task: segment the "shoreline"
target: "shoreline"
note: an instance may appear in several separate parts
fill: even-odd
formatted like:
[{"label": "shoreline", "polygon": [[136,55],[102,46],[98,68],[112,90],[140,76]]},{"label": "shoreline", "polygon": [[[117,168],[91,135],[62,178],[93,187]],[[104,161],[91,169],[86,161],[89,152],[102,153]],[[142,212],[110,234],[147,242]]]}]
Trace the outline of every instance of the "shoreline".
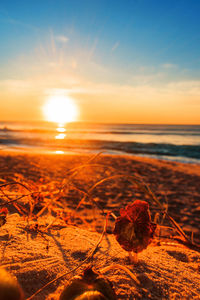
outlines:
[{"label": "shoreline", "polygon": [[0,154],[6,152],[13,154],[12,153],[24,154],[47,155],[60,155],[58,154],[65,155],[94,155],[100,153],[107,155],[122,156],[143,158],[159,160],[168,162],[172,162],[193,165],[200,165],[200,159],[193,158],[180,156],[167,155],[145,154],[135,153],[131,153],[124,151],[108,149],[104,150],[105,149],[89,149],[71,148],[65,149],[67,148],[58,147],[56,151],[56,149],[40,147],[21,147],[14,146],[10,147],[4,145],[0,150]]}]

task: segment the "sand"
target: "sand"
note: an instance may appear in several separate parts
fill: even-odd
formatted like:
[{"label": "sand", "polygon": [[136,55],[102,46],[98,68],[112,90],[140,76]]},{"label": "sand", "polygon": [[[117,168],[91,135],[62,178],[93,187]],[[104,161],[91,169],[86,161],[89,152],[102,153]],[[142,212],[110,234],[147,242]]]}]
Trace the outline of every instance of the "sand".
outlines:
[{"label": "sand", "polygon": [[[0,204],[8,203],[8,197],[12,199],[34,191],[35,199],[27,195],[15,202],[6,205],[9,211],[6,224],[0,228],[0,253],[1,265],[16,276],[24,291],[26,299],[47,283],[58,276],[70,271],[81,263],[88,255],[90,250],[94,249],[101,235],[105,222],[105,217],[101,210],[90,200],[86,199],[80,203],[84,196],[97,182],[103,181],[91,191],[91,199],[103,208],[105,213],[110,210],[119,217],[119,209],[123,207],[137,199],[149,201],[152,219],[158,223],[158,229],[154,240],[150,246],[139,254],[139,262],[135,266],[129,261],[127,252],[120,247],[112,233],[115,221],[110,216],[107,228],[107,232],[95,254],[92,261],[85,263],[76,271],[50,285],[33,299],[57,299],[64,287],[73,276],[81,273],[88,263],[92,263],[94,268],[100,272],[104,267],[119,264],[128,268],[137,277],[137,283],[123,270],[116,268],[102,273],[113,283],[118,299],[200,299],[200,252],[189,248],[177,241],[178,233],[172,230],[172,226],[163,215],[156,205],[152,203],[150,197],[131,180],[135,176],[149,185],[159,201],[168,209],[168,213],[177,221],[188,237],[193,239],[195,243],[200,243],[200,166],[162,161],[154,159],[125,156],[100,155],[96,157],[89,155],[69,155],[21,154],[1,151],[0,160],[1,185],[15,181],[19,183],[2,187],[0,193]],[[31,214],[29,205],[35,201],[39,201]],[[46,204],[46,209],[40,214],[41,210]],[[25,185],[30,191],[26,190],[21,184]],[[33,218],[38,214],[38,219]],[[40,197],[36,197],[40,191]],[[124,177],[118,176],[123,173]]]}]

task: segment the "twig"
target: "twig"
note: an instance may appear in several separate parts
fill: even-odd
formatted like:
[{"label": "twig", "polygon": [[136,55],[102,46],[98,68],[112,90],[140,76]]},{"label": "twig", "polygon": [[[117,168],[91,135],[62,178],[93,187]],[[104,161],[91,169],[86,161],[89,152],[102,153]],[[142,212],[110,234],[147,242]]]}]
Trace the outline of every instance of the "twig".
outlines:
[{"label": "twig", "polygon": [[30,192],[30,189],[25,185],[21,183],[16,181],[11,181],[13,182],[10,182],[0,185],[0,188],[10,185],[16,185],[17,184],[22,186]]},{"label": "twig", "polygon": [[[6,202],[2,204],[1,202],[0,207],[3,206],[8,205],[21,199],[24,197],[29,196],[36,193],[42,193],[39,191],[35,191],[37,192],[31,192],[27,194],[22,195],[16,198]],[[5,197],[8,198],[8,194],[7,196],[4,192]],[[9,199],[11,199],[10,196]]]},{"label": "twig", "polygon": [[[20,205],[16,203],[13,204],[14,206],[19,212],[20,213],[23,215],[25,214],[23,213],[27,213],[26,209],[18,206]],[[9,200],[8,203],[13,200],[11,199],[13,198],[11,198],[2,190],[3,195]]]}]

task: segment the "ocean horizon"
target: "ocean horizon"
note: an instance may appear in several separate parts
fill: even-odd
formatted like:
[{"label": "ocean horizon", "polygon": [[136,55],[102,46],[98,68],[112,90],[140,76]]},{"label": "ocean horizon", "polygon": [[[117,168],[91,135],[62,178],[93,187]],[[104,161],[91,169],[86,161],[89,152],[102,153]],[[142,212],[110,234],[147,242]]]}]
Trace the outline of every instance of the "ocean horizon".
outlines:
[{"label": "ocean horizon", "polygon": [[57,124],[52,122],[36,121],[31,122],[7,121],[0,121],[0,150],[6,150],[36,152],[48,152],[57,154],[74,153],[94,153],[103,152],[109,154],[117,155],[124,154],[150,157],[186,163],[196,163],[200,164],[200,125],[173,125],[151,124],[113,124],[77,122],[64,124]]}]

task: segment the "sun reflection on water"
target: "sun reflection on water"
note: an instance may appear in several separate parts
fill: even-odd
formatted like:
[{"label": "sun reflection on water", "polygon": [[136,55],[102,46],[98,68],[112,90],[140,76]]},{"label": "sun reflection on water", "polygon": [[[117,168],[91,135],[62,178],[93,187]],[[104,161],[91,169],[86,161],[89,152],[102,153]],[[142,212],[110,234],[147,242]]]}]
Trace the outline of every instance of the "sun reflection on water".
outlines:
[{"label": "sun reflection on water", "polygon": [[56,130],[59,134],[56,135],[55,138],[56,139],[62,140],[63,139],[66,137],[66,133],[65,135],[66,129],[64,128],[64,124],[58,124],[58,128],[57,126]]},{"label": "sun reflection on water", "polygon": [[58,127],[56,130],[57,132],[62,133],[66,132],[66,129],[62,127]]},{"label": "sun reflection on water", "polygon": [[64,154],[64,151],[58,150],[54,152],[56,153],[54,154]]},{"label": "sun reflection on water", "polygon": [[60,133],[54,137],[56,138],[54,139],[60,139],[61,140],[65,138],[66,136],[66,134]]}]

